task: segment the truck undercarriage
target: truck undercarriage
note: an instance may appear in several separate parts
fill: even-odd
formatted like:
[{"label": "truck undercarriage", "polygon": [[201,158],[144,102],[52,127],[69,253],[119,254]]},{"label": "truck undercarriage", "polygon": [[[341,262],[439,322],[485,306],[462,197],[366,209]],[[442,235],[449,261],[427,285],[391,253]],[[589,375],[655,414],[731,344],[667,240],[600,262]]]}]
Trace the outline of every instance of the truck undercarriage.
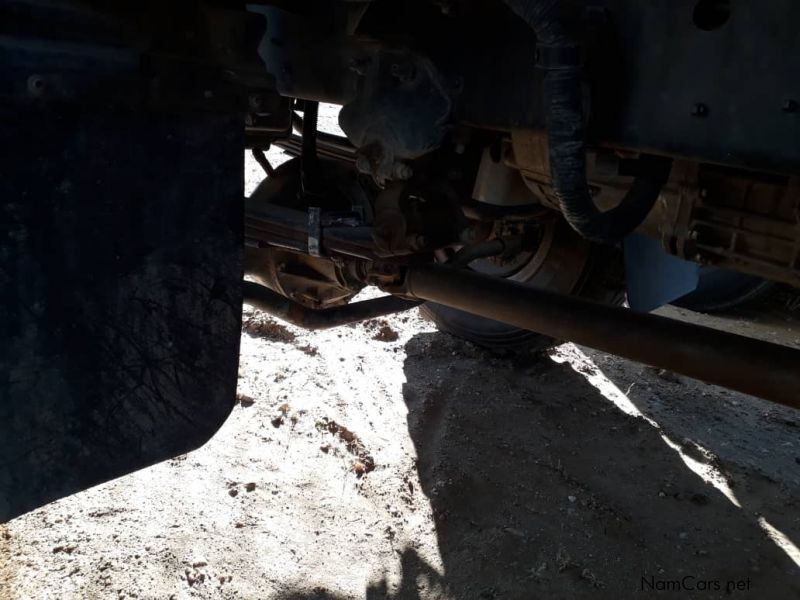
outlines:
[{"label": "truck undercarriage", "polygon": [[[234,404],[242,299],[283,319],[312,329],[339,325],[419,306],[443,330],[501,352],[537,351],[565,339],[797,407],[800,355],[797,350],[645,314],[691,293],[706,274],[723,272],[742,298],[770,281],[800,288],[800,44],[791,24],[800,21],[800,6],[790,2],[540,0],[276,1],[245,5],[235,2],[178,3],[6,2],[0,8],[0,77],[5,155],[0,240],[0,289],[5,342],[0,353],[0,522],[66,494],[194,448],[212,436]],[[243,198],[243,150],[250,150],[267,175],[257,191]],[[318,130],[318,109],[321,102],[340,105],[340,135]],[[274,169],[263,152],[276,145],[295,158]],[[386,298],[349,302],[370,284],[390,294]]]}]

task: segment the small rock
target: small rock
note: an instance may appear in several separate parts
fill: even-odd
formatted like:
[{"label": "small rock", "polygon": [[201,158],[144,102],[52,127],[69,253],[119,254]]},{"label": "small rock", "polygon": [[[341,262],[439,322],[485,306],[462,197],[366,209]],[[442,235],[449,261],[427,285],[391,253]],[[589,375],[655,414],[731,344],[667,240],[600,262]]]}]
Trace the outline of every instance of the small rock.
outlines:
[{"label": "small rock", "polygon": [[255,490],[256,488],[256,483],[252,482],[249,482],[245,484],[245,489],[247,492],[251,492]]},{"label": "small rock", "polygon": [[284,419],[281,415],[271,420],[271,425],[272,423],[273,427],[278,428],[284,423]]},{"label": "small rock", "polygon": [[265,338],[269,340],[287,343],[295,340],[296,335],[283,325],[274,321],[266,315],[256,313],[253,317],[246,319],[242,324],[242,330],[252,336]]},{"label": "small rock", "polygon": [[581,578],[589,582],[593,587],[598,588],[603,588],[604,584],[600,581],[594,573],[587,568],[584,568],[581,572]]},{"label": "small rock", "polygon": [[187,569],[185,573],[186,573],[186,581],[190,587],[199,582],[200,583],[204,582],[206,576],[205,573],[193,571]]},{"label": "small rock", "polygon": [[228,490],[229,495],[232,497],[236,497],[238,495],[238,491],[236,488],[232,488]]},{"label": "small rock", "polygon": [[252,406],[255,402],[254,398],[245,394],[238,393],[236,398],[238,403],[243,407],[248,407]]},{"label": "small rock", "polygon": [[203,567],[207,566],[208,562],[203,559],[198,559],[192,562],[192,567],[197,569]]},{"label": "small rock", "polygon": [[569,502],[573,503],[576,502],[577,499],[576,496],[570,495],[566,498],[568,498]]},{"label": "small rock", "polygon": [[363,463],[365,468],[366,473],[372,472],[375,468],[375,463],[373,457],[369,455],[360,457]]},{"label": "small rock", "polygon": [[529,570],[531,578],[537,581],[542,581],[544,578],[544,572],[547,570],[548,566],[546,561],[543,561],[539,566],[533,568]]},{"label": "small rock", "polygon": [[373,337],[374,340],[386,342],[391,342],[395,341],[399,338],[399,334],[394,330],[387,324],[382,325],[378,331]]},{"label": "small rock", "polygon": [[656,367],[646,366],[648,367],[644,367],[645,372],[648,372],[663,380],[673,383],[680,383],[680,380],[676,374],[668,370],[664,369],[660,369]]}]

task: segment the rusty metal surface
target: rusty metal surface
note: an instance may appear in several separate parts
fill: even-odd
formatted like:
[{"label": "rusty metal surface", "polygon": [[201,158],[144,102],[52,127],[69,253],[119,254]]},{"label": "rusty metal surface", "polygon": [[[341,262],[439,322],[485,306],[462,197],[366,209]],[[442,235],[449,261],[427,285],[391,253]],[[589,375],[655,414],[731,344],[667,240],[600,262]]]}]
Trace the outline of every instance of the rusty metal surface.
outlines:
[{"label": "rusty metal surface", "polygon": [[[670,179],[650,213],[637,231],[660,240],[666,252],[687,260],[746,273],[798,287],[800,283],[800,179],[793,177],[734,170],[687,160],[677,161]],[[516,129],[511,135],[511,143],[503,147],[502,160],[506,166],[518,170],[531,193],[531,200],[537,199],[547,206],[557,209],[548,169],[546,135]],[[630,184],[630,178],[620,174],[625,159],[607,152],[597,151],[588,153],[588,179],[594,191],[594,200],[600,208],[606,210],[618,205]]]},{"label": "rusty metal surface", "polygon": [[405,282],[405,293],[411,297],[443,304],[484,317],[597,349],[794,407],[800,407],[800,351],[791,348],[657,316],[593,303],[577,298],[533,288],[468,271],[433,265],[409,267]]},{"label": "rusty metal surface", "polygon": [[692,199],[691,209],[684,212],[676,230],[678,237],[682,232],[689,238],[683,241],[682,248],[696,252],[694,258],[722,267],[743,271],[800,287],[800,187],[798,181],[784,178],[731,173],[723,169],[705,168],[700,171],[695,195]]},{"label": "rusty metal surface", "polygon": [[312,330],[326,329],[400,312],[418,306],[421,302],[408,300],[393,296],[387,296],[360,301],[345,305],[315,310],[308,308],[256,283],[246,281],[243,285],[244,301],[265,312],[297,326]]}]

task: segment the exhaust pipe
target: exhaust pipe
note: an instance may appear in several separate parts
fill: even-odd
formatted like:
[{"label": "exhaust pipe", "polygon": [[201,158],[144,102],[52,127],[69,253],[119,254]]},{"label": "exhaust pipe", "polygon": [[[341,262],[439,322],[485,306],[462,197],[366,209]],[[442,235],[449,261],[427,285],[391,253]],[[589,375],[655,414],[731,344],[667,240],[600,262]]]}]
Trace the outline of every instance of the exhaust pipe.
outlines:
[{"label": "exhaust pipe", "polygon": [[421,265],[408,268],[403,295],[421,300],[431,301],[521,328],[586,346],[796,408],[800,407],[800,350],[654,315],[594,303],[582,299],[528,287],[511,281],[439,265]]}]

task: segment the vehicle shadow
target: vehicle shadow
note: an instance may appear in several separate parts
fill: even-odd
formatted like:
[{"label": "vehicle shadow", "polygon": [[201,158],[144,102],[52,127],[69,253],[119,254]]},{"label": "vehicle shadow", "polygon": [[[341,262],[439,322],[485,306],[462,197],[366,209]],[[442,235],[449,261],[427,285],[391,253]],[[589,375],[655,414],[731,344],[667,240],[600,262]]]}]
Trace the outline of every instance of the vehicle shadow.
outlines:
[{"label": "vehicle shadow", "polygon": [[[623,392],[639,413],[657,423],[663,433],[693,459],[707,466],[727,484],[743,511],[788,538],[789,545],[800,546],[800,515],[796,510],[800,494],[800,411],[722,388],[643,366],[637,363],[585,348],[580,349],[615,387]],[[726,316],[706,316],[680,310],[684,319],[719,328],[741,330],[742,322],[748,326],[744,334],[800,348],[800,312],[773,310],[755,315],[741,309]]]},{"label": "vehicle shadow", "polygon": [[[729,597],[784,598],[800,596],[800,572],[787,555],[766,536],[752,513],[735,506],[720,492],[693,472],[650,421],[625,414],[567,363],[559,364],[547,356],[520,365],[494,357],[469,344],[441,333],[421,333],[406,343],[404,398],[408,408],[408,428],[417,453],[420,482],[432,508],[443,571],[428,564],[410,548],[401,555],[403,575],[399,588],[378,582],[366,590],[366,598],[427,599],[632,598],[636,596],[711,598]],[[289,595],[286,600],[332,600],[335,595]]]}]

